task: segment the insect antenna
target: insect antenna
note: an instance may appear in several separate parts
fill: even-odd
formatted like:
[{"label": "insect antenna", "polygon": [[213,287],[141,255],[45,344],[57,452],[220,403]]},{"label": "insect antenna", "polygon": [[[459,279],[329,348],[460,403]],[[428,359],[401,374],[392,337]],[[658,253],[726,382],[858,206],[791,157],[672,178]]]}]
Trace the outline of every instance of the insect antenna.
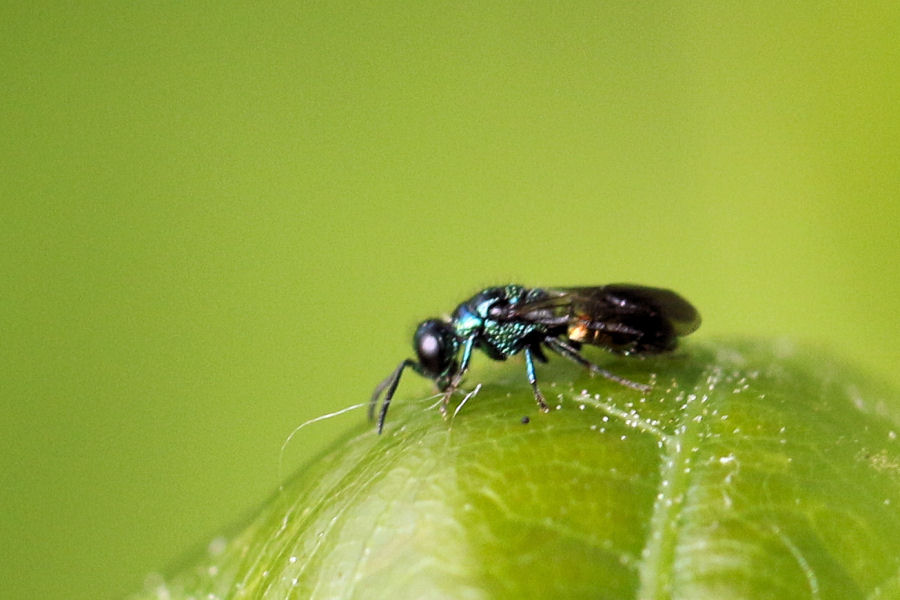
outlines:
[{"label": "insect antenna", "polygon": [[379,384],[376,388],[370,401],[368,413],[370,420],[374,419],[375,408],[379,397],[386,388],[377,423],[377,430],[381,435],[386,418],[386,415],[392,398],[399,383],[400,378],[404,369],[410,367],[417,371],[421,371],[419,365],[415,360],[408,358],[401,362],[392,374]]}]

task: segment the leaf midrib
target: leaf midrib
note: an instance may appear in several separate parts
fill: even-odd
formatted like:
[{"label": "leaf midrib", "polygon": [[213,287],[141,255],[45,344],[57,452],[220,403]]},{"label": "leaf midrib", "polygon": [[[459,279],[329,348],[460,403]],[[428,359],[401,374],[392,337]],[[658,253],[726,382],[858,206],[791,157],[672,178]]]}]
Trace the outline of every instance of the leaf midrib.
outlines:
[{"label": "leaf midrib", "polygon": [[691,481],[691,453],[701,439],[704,425],[702,420],[703,408],[715,386],[714,380],[705,373],[698,380],[710,382],[702,395],[698,386],[684,397],[684,408],[680,412],[672,433],[665,433],[658,429],[654,431],[660,439],[661,445],[659,482],[650,520],[645,545],[641,553],[638,568],[639,587],[636,596],[637,600],[659,600],[671,598],[676,549],[681,527],[680,517]]}]

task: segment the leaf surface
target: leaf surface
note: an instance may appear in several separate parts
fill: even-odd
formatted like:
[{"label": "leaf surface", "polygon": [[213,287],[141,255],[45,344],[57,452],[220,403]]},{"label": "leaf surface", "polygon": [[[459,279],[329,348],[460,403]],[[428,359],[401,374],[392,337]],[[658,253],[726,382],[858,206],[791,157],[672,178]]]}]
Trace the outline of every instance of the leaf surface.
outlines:
[{"label": "leaf surface", "polygon": [[408,375],[391,409],[383,436],[362,423],[329,452],[315,460],[266,503],[250,523],[212,543],[206,555],[170,577],[153,579],[140,597],[367,598],[480,598],[705,599],[875,599],[900,598],[900,401],[896,394],[817,351],[781,343],[740,341],[724,343],[694,342],[674,354],[644,359],[603,360],[604,367],[640,383],[653,379],[654,389],[644,394],[589,375],[560,359],[538,369],[540,384],[554,410],[540,413],[518,362],[474,368],[466,385],[483,384],[450,421],[443,421]]}]

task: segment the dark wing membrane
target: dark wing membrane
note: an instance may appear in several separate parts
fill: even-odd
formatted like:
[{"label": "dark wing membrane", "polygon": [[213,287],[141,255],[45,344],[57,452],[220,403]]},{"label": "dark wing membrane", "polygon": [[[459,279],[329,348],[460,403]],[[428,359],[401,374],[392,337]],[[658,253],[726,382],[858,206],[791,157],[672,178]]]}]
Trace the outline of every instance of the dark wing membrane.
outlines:
[{"label": "dark wing membrane", "polygon": [[602,287],[606,302],[611,302],[624,312],[632,311],[639,312],[651,311],[670,323],[677,336],[684,336],[690,334],[700,326],[701,320],[699,313],[689,302],[673,291],[666,289],[627,284],[612,284]]},{"label": "dark wing membrane", "polygon": [[691,304],[671,290],[628,284],[611,284],[606,286],[550,289],[544,291],[542,297],[536,297],[518,305],[515,310],[519,318],[555,325],[568,324],[567,335],[571,340],[600,346],[624,354],[644,354],[662,352],[675,348],[677,337],[692,333],[700,324],[700,316]]}]

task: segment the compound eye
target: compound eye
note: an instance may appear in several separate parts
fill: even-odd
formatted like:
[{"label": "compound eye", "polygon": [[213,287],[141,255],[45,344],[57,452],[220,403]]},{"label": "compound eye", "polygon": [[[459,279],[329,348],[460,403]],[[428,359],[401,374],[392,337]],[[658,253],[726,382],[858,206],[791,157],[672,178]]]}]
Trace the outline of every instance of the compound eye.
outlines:
[{"label": "compound eye", "polygon": [[414,345],[421,368],[433,377],[441,375],[450,365],[456,353],[455,336],[447,323],[434,319],[420,323],[414,337]]}]

